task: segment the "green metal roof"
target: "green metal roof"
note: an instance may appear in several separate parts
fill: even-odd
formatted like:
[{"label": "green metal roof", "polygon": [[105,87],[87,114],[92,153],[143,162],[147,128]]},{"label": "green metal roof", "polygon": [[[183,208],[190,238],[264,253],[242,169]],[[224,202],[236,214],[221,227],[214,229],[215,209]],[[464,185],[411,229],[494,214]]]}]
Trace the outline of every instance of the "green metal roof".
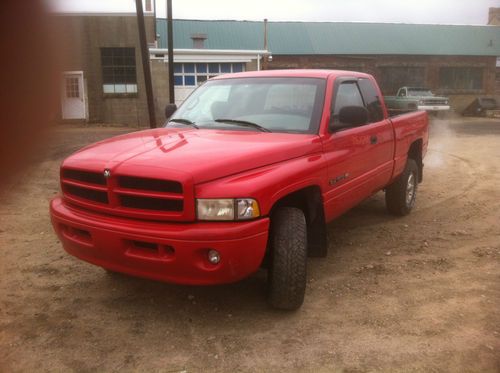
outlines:
[{"label": "green metal roof", "polygon": [[[326,54],[349,55],[363,54],[394,55],[461,55],[500,56],[500,26],[437,25],[419,24],[357,23],[335,22],[268,22],[268,48],[273,55],[303,55]],[[205,49],[263,50],[263,22],[259,21],[184,20],[174,20],[174,48],[193,49],[192,34],[206,34]],[[167,48],[167,31],[165,19],[157,19],[157,31],[160,35],[160,48]]]}]

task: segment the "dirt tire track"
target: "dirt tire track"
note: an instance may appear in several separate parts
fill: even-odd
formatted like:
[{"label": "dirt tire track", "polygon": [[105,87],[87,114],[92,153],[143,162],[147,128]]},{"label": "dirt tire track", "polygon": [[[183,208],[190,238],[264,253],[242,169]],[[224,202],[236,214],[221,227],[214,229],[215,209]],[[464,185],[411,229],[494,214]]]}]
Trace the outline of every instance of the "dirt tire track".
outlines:
[{"label": "dirt tire track", "polygon": [[445,158],[442,163],[426,164],[424,180],[417,197],[416,207],[411,214],[402,218],[391,217],[385,210],[383,194],[379,193],[328,226],[330,249],[327,259],[309,259],[305,302],[297,312],[280,312],[269,308],[265,302],[266,276],[263,271],[239,283],[216,287],[183,287],[123,276],[108,276],[103,270],[68,256],[53,233],[47,212],[49,199],[56,192],[59,162],[71,149],[126,131],[122,129],[90,128],[59,129],[44,158],[25,173],[21,183],[15,184],[10,194],[0,197],[0,352],[0,371],[116,371],[261,372],[460,371],[497,372],[500,365],[500,210],[500,166],[497,161],[500,151],[499,120],[436,120],[432,123],[430,156],[440,155]]}]

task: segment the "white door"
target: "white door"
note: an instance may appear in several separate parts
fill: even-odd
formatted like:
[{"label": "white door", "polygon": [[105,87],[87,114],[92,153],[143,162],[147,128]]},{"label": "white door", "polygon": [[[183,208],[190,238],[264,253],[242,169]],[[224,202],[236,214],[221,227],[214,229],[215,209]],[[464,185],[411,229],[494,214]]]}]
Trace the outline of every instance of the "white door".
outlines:
[{"label": "white door", "polygon": [[86,107],[84,87],[83,72],[79,71],[63,72],[61,95],[62,113],[62,119],[86,119]]}]

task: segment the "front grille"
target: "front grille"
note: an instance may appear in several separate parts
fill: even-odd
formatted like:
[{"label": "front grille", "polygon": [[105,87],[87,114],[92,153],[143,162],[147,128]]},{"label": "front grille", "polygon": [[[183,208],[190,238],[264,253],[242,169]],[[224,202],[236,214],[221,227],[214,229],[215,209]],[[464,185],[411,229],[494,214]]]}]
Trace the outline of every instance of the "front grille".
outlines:
[{"label": "front grille", "polygon": [[124,188],[133,189],[148,190],[162,192],[178,193],[182,193],[182,184],[175,181],[144,178],[133,177],[129,176],[120,176],[118,180],[119,180],[119,185]]},{"label": "front grille", "polygon": [[68,184],[63,187],[64,192],[86,200],[92,201],[105,204],[109,204],[107,192],[90,189],[72,185]]},{"label": "front grille", "polygon": [[168,211],[183,211],[183,200],[176,200],[153,198],[148,197],[126,196],[121,196],[120,198],[122,206],[130,208],[139,209],[153,210]]},{"label": "front grille", "polygon": [[72,169],[62,169],[62,178],[69,179],[93,184],[102,185],[106,185],[106,181],[102,173],[97,173],[91,172]]},{"label": "front grille", "polygon": [[426,105],[447,105],[447,104],[446,100],[433,99],[431,100],[423,100],[423,104]]},{"label": "front grille", "polygon": [[67,168],[62,168],[61,173],[61,185],[65,197],[74,204],[79,204],[87,208],[94,209],[113,214],[157,220],[184,220],[195,214],[191,210],[194,204],[193,194],[188,192],[187,207],[186,203],[185,186],[180,181],[126,175],[112,174],[110,178],[105,178],[103,173]]}]

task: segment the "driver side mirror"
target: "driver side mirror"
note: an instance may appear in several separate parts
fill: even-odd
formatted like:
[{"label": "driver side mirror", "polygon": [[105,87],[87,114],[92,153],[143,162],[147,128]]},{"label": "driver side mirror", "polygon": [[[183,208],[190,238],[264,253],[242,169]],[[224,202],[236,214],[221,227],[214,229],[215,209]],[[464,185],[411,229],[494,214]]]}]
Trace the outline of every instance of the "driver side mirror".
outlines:
[{"label": "driver side mirror", "polygon": [[166,119],[169,119],[172,115],[177,109],[177,108],[176,104],[172,104],[170,103],[165,106],[165,115]]},{"label": "driver side mirror", "polygon": [[368,123],[368,113],[367,109],[363,106],[346,106],[341,109],[335,122],[332,115],[332,120],[330,124],[330,130],[334,131],[342,129],[350,128],[360,126]]}]

